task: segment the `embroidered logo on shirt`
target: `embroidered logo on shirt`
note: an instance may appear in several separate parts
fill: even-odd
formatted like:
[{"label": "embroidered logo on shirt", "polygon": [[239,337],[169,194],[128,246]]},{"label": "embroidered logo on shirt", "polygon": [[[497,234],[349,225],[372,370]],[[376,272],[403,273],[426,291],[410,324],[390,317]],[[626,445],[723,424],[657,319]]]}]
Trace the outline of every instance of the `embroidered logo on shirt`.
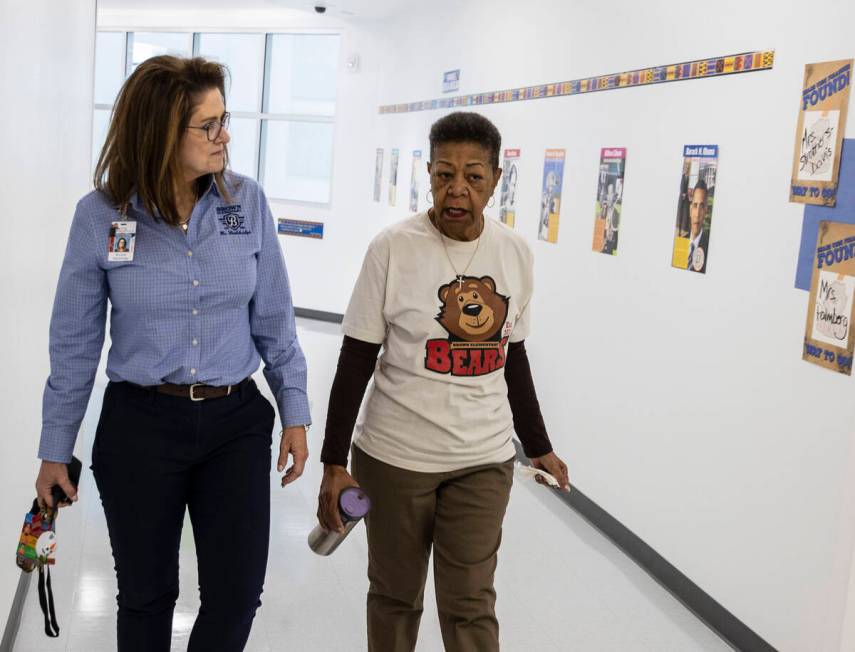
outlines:
[{"label": "embroidered logo on shirt", "polygon": [[442,304],[436,319],[450,335],[447,339],[430,339],[426,343],[425,368],[434,372],[456,376],[481,376],[503,369],[505,361],[505,347],[510,333],[505,333],[507,321],[509,298],[496,292],[496,282],[490,277],[463,276],[439,287],[438,297]]},{"label": "embroidered logo on shirt", "polygon": [[222,235],[239,235],[251,233],[245,225],[245,218],[242,214],[241,204],[221,207],[216,207],[217,216],[221,226],[219,233]]}]

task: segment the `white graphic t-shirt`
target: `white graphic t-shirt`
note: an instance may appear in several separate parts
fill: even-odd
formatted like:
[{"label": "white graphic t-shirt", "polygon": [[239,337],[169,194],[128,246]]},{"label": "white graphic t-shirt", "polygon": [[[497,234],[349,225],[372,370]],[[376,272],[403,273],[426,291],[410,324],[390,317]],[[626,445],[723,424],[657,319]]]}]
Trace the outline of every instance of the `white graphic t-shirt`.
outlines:
[{"label": "white graphic t-shirt", "polygon": [[443,238],[424,212],[385,229],[370,244],[343,322],[344,333],[352,338],[383,345],[354,443],[367,454],[389,464],[418,472],[440,472],[509,460],[514,455],[512,418],[503,369],[508,341],[521,341],[528,335],[533,259],[527,243],[509,227],[487,217],[480,241],[462,242]]}]

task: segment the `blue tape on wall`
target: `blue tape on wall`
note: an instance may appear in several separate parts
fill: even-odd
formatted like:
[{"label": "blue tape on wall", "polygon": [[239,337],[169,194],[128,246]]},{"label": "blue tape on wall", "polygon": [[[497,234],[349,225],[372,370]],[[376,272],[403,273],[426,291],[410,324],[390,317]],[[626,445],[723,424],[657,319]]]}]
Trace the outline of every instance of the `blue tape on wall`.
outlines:
[{"label": "blue tape on wall", "polygon": [[280,218],[278,221],[278,233],[282,235],[289,235],[319,239],[323,239],[324,224],[319,222],[304,221]]},{"label": "blue tape on wall", "polygon": [[810,290],[819,223],[822,219],[855,225],[855,139],[843,139],[836,206],[832,207],[809,205],[805,206],[801,241],[795,283],[796,289]]}]

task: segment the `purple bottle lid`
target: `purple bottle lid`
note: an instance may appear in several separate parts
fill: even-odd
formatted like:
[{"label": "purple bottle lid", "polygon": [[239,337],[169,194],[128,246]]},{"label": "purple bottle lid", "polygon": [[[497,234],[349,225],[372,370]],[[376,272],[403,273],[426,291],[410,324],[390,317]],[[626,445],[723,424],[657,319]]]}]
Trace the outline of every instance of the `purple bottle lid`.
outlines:
[{"label": "purple bottle lid", "polygon": [[343,516],[349,520],[354,520],[362,518],[369,512],[371,505],[369,497],[360,488],[354,487],[349,487],[341,492],[339,499],[339,505]]}]

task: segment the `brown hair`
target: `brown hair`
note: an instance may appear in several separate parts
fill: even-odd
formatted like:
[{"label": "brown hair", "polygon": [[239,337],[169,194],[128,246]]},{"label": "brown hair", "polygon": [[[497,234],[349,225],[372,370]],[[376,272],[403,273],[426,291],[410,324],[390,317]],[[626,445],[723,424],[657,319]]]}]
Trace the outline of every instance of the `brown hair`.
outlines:
[{"label": "brown hair", "polygon": [[[124,83],[115,103],[107,136],[99,157],[94,176],[94,186],[119,206],[124,206],[135,191],[149,213],[175,226],[181,221],[177,209],[175,181],[180,175],[180,144],[193,111],[207,90],[218,89],[225,98],[225,83],[228,72],[225,66],[200,57],[186,58],[165,55],[153,57],[140,64]],[[213,176],[222,197],[230,201],[223,174],[228,166],[228,152],[224,144],[224,168]]]}]

